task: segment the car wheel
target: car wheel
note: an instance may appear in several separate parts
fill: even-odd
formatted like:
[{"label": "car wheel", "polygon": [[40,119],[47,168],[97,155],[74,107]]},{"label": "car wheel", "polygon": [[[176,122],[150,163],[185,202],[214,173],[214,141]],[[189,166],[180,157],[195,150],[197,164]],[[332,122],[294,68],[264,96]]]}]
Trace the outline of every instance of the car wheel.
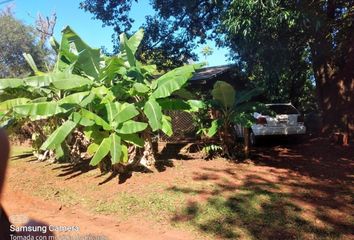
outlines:
[{"label": "car wheel", "polygon": [[250,145],[252,146],[256,146],[257,142],[256,136],[255,135],[251,129],[250,134]]},{"label": "car wheel", "polygon": [[305,139],[305,135],[301,135],[303,134],[299,135],[296,135],[295,140],[295,141],[297,144],[302,143],[303,143]]}]

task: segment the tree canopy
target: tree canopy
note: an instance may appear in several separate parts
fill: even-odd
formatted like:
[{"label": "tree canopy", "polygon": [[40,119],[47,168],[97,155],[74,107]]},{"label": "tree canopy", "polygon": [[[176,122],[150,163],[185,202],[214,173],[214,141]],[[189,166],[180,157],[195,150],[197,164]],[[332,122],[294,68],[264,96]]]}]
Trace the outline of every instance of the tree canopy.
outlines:
[{"label": "tree canopy", "polygon": [[[179,66],[191,60],[197,60],[197,56],[193,51],[197,46],[198,43],[204,44],[208,36],[207,31],[216,27],[219,13],[224,7],[224,1],[184,1],[171,1],[173,0],[163,1],[158,0],[150,2],[156,13],[155,15],[146,16],[146,22],[142,26],[147,32],[140,51],[144,53],[140,58],[146,61],[153,59],[160,69],[170,69],[176,66]],[[95,18],[103,21],[104,26],[113,26],[115,33],[113,42],[118,46],[117,37],[119,33],[131,30],[134,19],[129,18],[129,12],[132,6],[132,0],[118,2],[109,0],[100,1],[92,0],[86,0],[81,2],[81,8],[94,14]],[[198,42],[193,40],[198,37]]]},{"label": "tree canopy", "polygon": [[23,53],[28,53],[32,56],[40,69],[45,69],[45,64],[48,54],[48,50],[40,44],[38,34],[33,27],[27,25],[15,18],[10,10],[6,10],[1,12],[0,13],[0,50],[1,48],[0,57],[0,78],[8,77],[25,76],[31,74],[31,69],[24,58]]},{"label": "tree canopy", "polygon": [[[352,47],[354,10],[353,1],[337,0],[302,0],[298,1],[282,0],[257,1],[245,0],[232,1],[228,0],[167,0],[151,0],[150,3],[156,12],[154,16],[147,16],[144,27],[148,29],[148,34],[143,45],[144,50],[147,54],[140,57],[146,60],[159,58],[158,65],[165,69],[170,63],[179,65],[190,59],[197,59],[192,52],[197,43],[204,43],[209,38],[215,40],[218,46],[226,46],[232,50],[232,57],[243,71],[258,85],[266,87],[270,101],[293,101],[296,105],[314,102],[310,95],[315,81],[318,106],[323,113],[324,131],[338,129],[345,130],[354,128],[351,113],[350,101],[353,97],[353,70],[354,52]],[[133,1],[93,0],[86,0],[81,3],[82,8],[94,14],[95,18],[102,20],[105,25],[113,26],[116,32],[126,31],[131,29],[134,20],[128,17]]]}]

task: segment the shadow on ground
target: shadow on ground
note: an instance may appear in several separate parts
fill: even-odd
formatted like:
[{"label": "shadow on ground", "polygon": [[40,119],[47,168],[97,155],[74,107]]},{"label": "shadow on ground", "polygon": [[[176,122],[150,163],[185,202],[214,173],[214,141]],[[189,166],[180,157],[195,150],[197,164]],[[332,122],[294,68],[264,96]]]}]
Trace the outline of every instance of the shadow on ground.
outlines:
[{"label": "shadow on ground", "polygon": [[[170,159],[179,160],[189,160],[196,159],[186,154],[181,153],[181,149],[182,149],[188,144],[184,143],[179,144],[173,143],[167,143],[165,147],[157,154],[156,158],[155,169],[159,172],[164,172],[169,168],[173,168],[175,163]],[[68,164],[62,164],[59,166],[53,168],[53,170],[62,170],[58,177],[65,177],[66,180],[69,180],[79,176],[97,168],[89,165],[89,161],[83,160],[78,163]],[[133,170],[128,169],[122,173],[114,172],[105,172],[95,177],[98,178],[107,176],[104,180],[99,183],[99,186],[109,182],[115,179],[118,175],[118,183],[121,184],[125,183],[132,175],[133,172],[149,172],[144,169],[139,167]],[[23,156],[16,156],[16,159],[13,160],[19,159]]]},{"label": "shadow on ground", "polygon": [[264,143],[260,146],[252,149],[252,161],[258,165],[267,166],[295,171],[300,174],[324,180],[340,181],[353,181],[354,157],[354,147],[343,147],[329,143],[328,139],[315,138],[306,140],[304,143],[298,144],[288,139],[288,142],[284,144],[278,139]]},{"label": "shadow on ground", "polygon": [[161,160],[164,159],[187,160],[192,160],[196,158],[191,155],[193,154],[188,153],[187,150],[192,144],[184,142],[181,143],[165,143],[165,145],[162,150],[158,153],[157,158]]},{"label": "shadow on ground", "polygon": [[[353,160],[352,149],[335,146],[321,139],[316,139],[300,145],[292,144],[284,146],[277,145],[260,147],[253,150],[254,161],[249,164],[235,164],[227,168],[204,168],[203,171],[197,172],[188,186],[173,186],[168,190],[183,194],[189,198],[186,206],[175,214],[171,221],[176,224],[186,224],[191,225],[199,231],[217,238],[228,239],[353,239],[354,235],[353,200]],[[197,181],[212,184],[202,188],[193,187]]]},{"label": "shadow on ground", "polygon": [[90,165],[89,166],[89,161],[80,161],[79,163],[67,164],[62,164],[58,166],[53,168],[53,170],[61,170],[61,173],[57,175],[59,176],[57,177],[65,177],[66,180],[69,180],[79,176],[95,169],[97,168]]}]

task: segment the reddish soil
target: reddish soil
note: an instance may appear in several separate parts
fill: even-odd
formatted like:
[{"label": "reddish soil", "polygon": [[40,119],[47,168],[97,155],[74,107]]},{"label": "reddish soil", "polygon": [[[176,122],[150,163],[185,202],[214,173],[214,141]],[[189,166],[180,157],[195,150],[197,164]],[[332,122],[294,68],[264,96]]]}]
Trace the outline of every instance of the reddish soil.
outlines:
[{"label": "reddish soil", "polygon": [[[86,195],[82,187],[88,184],[96,184],[101,190],[100,197],[108,197],[121,192],[127,192],[140,195],[145,187],[154,184],[164,184],[160,194],[166,191],[180,192],[188,197],[187,210],[203,202],[212,204],[211,199],[216,196],[224,196],[228,204],[234,204],[235,200],[234,193],[242,189],[267,192],[285,196],[291,203],[301,207],[301,213],[296,217],[296,221],[300,221],[312,231],[301,233],[301,239],[313,239],[312,230],[320,232],[326,227],[330,229],[340,239],[354,239],[353,216],[354,208],[352,204],[353,200],[354,151],[353,147],[343,147],[330,144],[326,139],[309,139],[299,144],[279,142],[264,143],[252,151],[250,160],[243,162],[233,162],[220,159],[209,161],[196,159],[185,153],[179,152],[178,158],[167,162],[160,167],[160,172],[151,174],[135,173],[130,177],[122,176],[113,178],[104,176],[96,177],[88,174],[93,170],[88,168],[67,166],[55,167],[60,174],[51,176],[45,181],[53,181],[53,186],[62,184]],[[5,208],[9,214],[24,214],[32,218],[40,220],[52,225],[80,226],[80,234],[103,235],[111,239],[205,239],[192,232],[171,227],[170,223],[183,222],[189,222],[202,232],[212,233],[216,239],[228,237],[217,232],[213,232],[196,224],[194,211],[179,211],[165,224],[157,223],[148,219],[142,219],[138,216],[133,216],[127,220],[120,219],[116,216],[111,215],[107,216],[90,212],[80,206],[63,207],[54,200],[46,201],[24,192],[15,191],[13,187],[17,183],[9,181],[6,186],[3,202]],[[295,239],[294,235],[299,236],[293,229],[282,226],[274,229],[265,227],[261,232],[250,223],[242,222],[243,226],[247,227],[250,234],[256,239]],[[282,204],[290,204],[287,202],[278,201],[276,206],[267,206],[278,211],[276,216],[287,218],[286,208],[282,209]],[[27,167],[28,181],[35,177],[40,177],[38,167],[28,163]],[[16,166],[10,166],[9,175],[19,174]],[[195,184],[201,184],[202,187],[194,188]],[[260,219],[267,219],[267,216],[260,215]],[[228,221],[228,226],[236,223]],[[226,232],[230,230],[226,228],[220,232]],[[46,168],[53,169],[52,165]]]},{"label": "reddish soil", "polygon": [[3,200],[4,207],[9,214],[10,215],[25,215],[32,219],[46,223],[47,225],[60,226],[80,226],[79,236],[93,235],[94,236],[104,236],[110,239],[120,239],[125,240],[138,239],[169,239],[173,240],[192,239],[191,234],[180,232],[182,231],[168,229],[168,232],[160,227],[155,226],[151,223],[137,219],[132,219],[128,221],[122,222],[113,217],[92,214],[77,208],[62,208],[60,204],[50,201],[44,201],[41,199],[19,192],[15,192],[8,189],[5,192],[5,197]]}]

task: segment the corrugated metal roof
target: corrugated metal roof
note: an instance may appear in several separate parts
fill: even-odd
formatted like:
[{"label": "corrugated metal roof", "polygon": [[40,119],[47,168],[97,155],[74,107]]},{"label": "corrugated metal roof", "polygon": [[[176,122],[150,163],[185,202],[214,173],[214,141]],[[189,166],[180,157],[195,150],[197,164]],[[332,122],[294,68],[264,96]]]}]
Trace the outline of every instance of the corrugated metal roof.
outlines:
[{"label": "corrugated metal roof", "polygon": [[217,77],[218,76],[222,74],[231,69],[233,65],[224,65],[222,66],[216,66],[203,68],[198,70],[190,80],[191,81],[199,81],[206,80]]}]

